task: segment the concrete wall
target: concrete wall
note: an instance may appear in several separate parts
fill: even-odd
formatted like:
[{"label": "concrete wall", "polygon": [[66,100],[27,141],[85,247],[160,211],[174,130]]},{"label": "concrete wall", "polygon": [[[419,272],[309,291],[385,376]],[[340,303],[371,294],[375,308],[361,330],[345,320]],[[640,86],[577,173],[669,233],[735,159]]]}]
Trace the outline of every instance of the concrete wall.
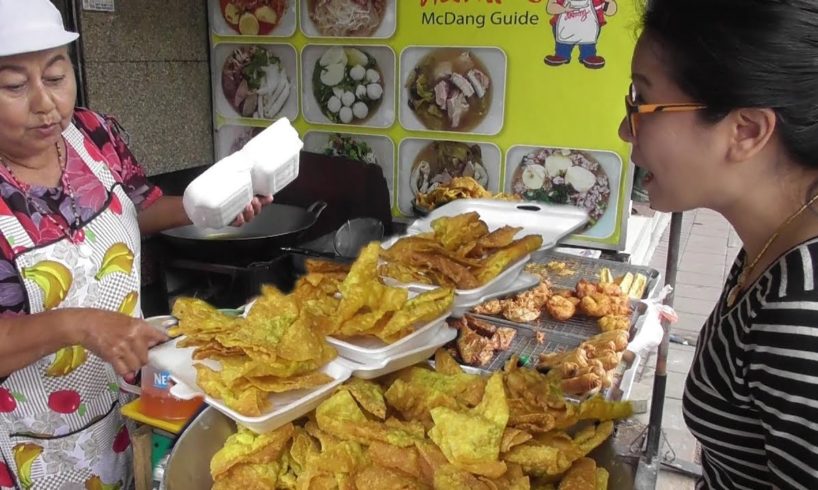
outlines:
[{"label": "concrete wall", "polygon": [[213,162],[213,151],[206,1],[200,0],[116,0],[114,13],[81,11],[81,29],[89,106],[94,110],[115,115],[130,135],[130,146],[150,176]]}]

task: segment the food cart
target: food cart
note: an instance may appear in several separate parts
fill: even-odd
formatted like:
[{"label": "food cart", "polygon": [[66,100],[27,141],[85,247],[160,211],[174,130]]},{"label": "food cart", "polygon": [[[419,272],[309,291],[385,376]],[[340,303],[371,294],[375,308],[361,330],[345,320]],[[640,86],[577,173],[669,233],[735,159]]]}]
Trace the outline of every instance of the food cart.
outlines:
[{"label": "food cart", "polygon": [[[465,197],[484,197],[573,206],[584,209],[590,220],[559,239],[562,244],[615,252],[624,247],[633,170],[626,145],[617,138],[622,93],[628,82],[634,12],[626,2],[609,2],[597,13],[588,1],[570,1],[572,13],[547,13],[544,3],[482,3],[363,1],[363,25],[346,25],[332,4],[350,2],[276,1],[254,2],[210,0],[209,9],[214,136],[217,161],[234,152],[275,119],[288,117],[301,134],[307,151],[379,165],[386,180],[393,216],[410,226],[447,201],[428,198],[462,176],[476,181],[484,193]],[[659,348],[653,404],[645,449],[632,443],[641,437],[641,428],[627,428],[599,449],[594,458],[609,469],[616,488],[653,488],[657,472],[668,338],[665,334]],[[584,319],[555,322],[546,318],[520,322],[493,315],[477,314],[470,317],[517,332],[509,345],[481,363],[480,372],[498,371],[513,354],[532,364],[543,353],[572,349],[594,334],[595,322]],[[235,429],[230,418],[209,407],[181,431],[165,472],[167,485],[209,484],[208,461]],[[573,289],[579,280],[598,281],[602,268],[619,277],[640,274],[649,280],[642,299],[655,299],[661,279],[659,272],[623,263],[569,256],[548,250],[535,253],[529,262],[543,266],[556,262],[567,264],[571,274],[547,276],[554,285]],[[577,16],[597,23],[583,43],[567,41]],[[635,334],[641,331],[647,316],[644,303],[635,302],[630,326]],[[627,398],[629,382],[640,360],[630,363],[618,388]],[[676,248],[672,244],[665,283],[674,284]],[[507,284],[500,297],[526,290],[525,284]],[[479,296],[461,314],[495,297]],[[503,40],[492,47],[487,39]],[[598,51],[590,57],[588,44]]]},{"label": "food cart", "polygon": [[[367,355],[356,357],[356,353],[371,353],[375,350],[331,340],[345,360],[362,363],[340,375],[339,367],[324,369],[339,382],[351,375],[363,379],[374,379],[425,361],[441,346],[448,348],[467,370],[487,375],[501,369],[514,356],[522,365],[534,366],[541,355],[576,348],[600,330],[595,319],[580,317],[558,321],[543,313],[542,318],[529,319],[528,323],[489,314],[474,314],[474,308],[496,299],[513,298],[515,289],[530,290],[533,284],[520,288],[500,273],[496,283],[500,289],[483,292],[477,302],[461,296],[445,316],[461,317],[460,321],[449,317],[449,325],[455,325],[464,318],[480,321],[498,330],[514,331],[514,336],[505,348],[495,350],[476,367],[473,361],[466,362],[460,341],[466,329],[462,327],[455,331],[440,317],[429,323],[429,327],[439,325],[439,333],[426,334],[427,327],[418,327],[413,334],[392,344],[393,353],[383,357],[383,362],[375,362]],[[314,391],[276,399],[276,409],[261,418],[243,418],[218,400],[208,395],[208,403],[213,406],[200,414],[181,432],[164,471],[167,488],[183,488],[192,481],[203,487],[212,484],[207,469],[209,459],[235,430],[235,420],[259,432],[265,433],[308,414],[333,393],[339,383],[334,382]],[[606,274],[610,278],[640,273],[646,280],[640,298],[655,297],[660,274],[653,270],[610,261],[604,261],[563,254],[549,250],[554,242],[582,224],[577,221],[559,230],[541,230],[529,236],[543,237],[548,249],[535,252],[522,261],[528,273],[517,267],[516,280],[538,273],[547,274],[552,287],[568,290],[585,281],[601,284]],[[611,488],[632,488],[640,455],[633,447],[634,431],[624,430],[622,437],[614,437],[593,453],[594,460],[609,471]],[[173,392],[185,398],[185,390],[196,392],[197,375],[191,368],[190,352],[185,362],[173,344],[152,351],[152,362],[172,372],[182,387]],[[607,398],[628,397],[634,373],[639,364],[639,356],[627,363],[616,363],[623,368],[614,387],[605,391]],[[627,327],[634,347],[646,329],[646,303],[634,298],[628,303],[634,306]],[[479,201],[460,201],[441,208],[427,218],[426,225],[442,216],[457,219],[469,204],[489,216]],[[503,216],[508,220],[514,204],[483,202],[484,206],[505,206],[507,210]],[[391,238],[381,245],[387,249],[401,238]],[[422,219],[414,228],[415,233],[425,228]],[[519,211],[523,217],[531,211]],[[488,229],[499,228],[495,222]],[[467,307],[456,311],[459,304]],[[447,214],[447,208],[455,209]]]}]

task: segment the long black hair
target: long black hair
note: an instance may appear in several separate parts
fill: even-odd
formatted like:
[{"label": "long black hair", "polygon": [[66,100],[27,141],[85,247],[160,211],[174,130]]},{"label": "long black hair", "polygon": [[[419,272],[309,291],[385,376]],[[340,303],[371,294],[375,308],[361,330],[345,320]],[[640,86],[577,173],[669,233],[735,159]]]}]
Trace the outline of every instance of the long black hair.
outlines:
[{"label": "long black hair", "polygon": [[661,46],[670,75],[683,91],[709,108],[702,116],[711,121],[718,121],[733,109],[752,107],[773,109],[777,116],[777,133],[795,162],[818,170],[818,0],[649,0],[643,15],[643,30]]}]

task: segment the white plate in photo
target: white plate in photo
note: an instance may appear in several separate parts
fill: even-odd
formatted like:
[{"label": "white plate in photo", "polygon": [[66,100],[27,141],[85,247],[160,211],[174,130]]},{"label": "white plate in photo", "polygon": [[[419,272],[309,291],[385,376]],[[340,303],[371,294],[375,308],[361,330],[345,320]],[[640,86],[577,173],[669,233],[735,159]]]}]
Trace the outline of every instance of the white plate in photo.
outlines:
[{"label": "white plate in photo", "polygon": [[[399,177],[398,206],[401,213],[407,216],[416,216],[412,205],[417,192],[429,192],[437,186],[448,181],[453,177],[468,175],[472,176],[489,191],[495,193],[499,192],[502,154],[499,148],[494,143],[483,143],[409,138],[401,141],[398,153],[398,173]],[[468,162],[457,164],[450,160],[446,162],[438,162],[438,151],[443,154],[464,151],[471,157]]]},{"label": "white plate in photo", "polygon": [[[209,8],[212,28],[213,32],[220,35],[255,35],[277,37],[290,37],[296,32],[296,4],[298,0],[267,0],[259,2],[258,0],[209,0]],[[251,4],[255,7],[252,11],[242,8],[246,4]],[[226,19],[231,18],[231,23]],[[243,14],[246,17],[242,20]],[[254,29],[258,29],[255,34]],[[257,6],[260,3],[264,5]]]},{"label": "white plate in photo", "polygon": [[[304,150],[309,152],[339,156],[372,164],[376,164],[380,166],[387,184],[390,196],[390,202],[394,199],[395,157],[395,145],[389,137],[379,135],[342,133],[318,131],[308,131],[304,138]],[[332,148],[340,148],[342,143],[352,145],[351,151],[340,151]],[[364,154],[364,158],[357,158],[353,153]]]},{"label": "white plate in photo", "polygon": [[331,124],[381,128],[386,128],[392,125],[395,119],[395,52],[388,46],[326,45],[307,45],[302,52],[302,108],[305,119],[311,124]]},{"label": "white plate in photo", "polygon": [[[622,160],[616,153],[608,151],[590,150],[518,145],[510,148],[506,156],[505,191],[517,195],[526,200],[549,203],[574,205],[589,211],[589,222],[585,229],[578,230],[576,234],[580,236],[603,239],[610,237],[615,232],[619,206],[619,197],[622,174]],[[566,192],[573,196],[571,202],[565,202]],[[584,192],[578,195],[575,185],[580,185]],[[527,163],[522,163],[525,157]]]},{"label": "white plate in photo", "polygon": [[[382,39],[391,38],[396,30],[397,0],[368,0],[367,6],[363,7],[354,0],[301,0],[300,13],[300,20],[301,30],[307,37],[314,38],[326,37],[333,38],[345,38]],[[368,19],[360,26],[350,26],[348,21],[344,22],[345,18],[349,18],[353,10],[359,19]],[[320,12],[316,12],[315,7],[320,3],[325,5]]]},{"label": "white plate in photo", "polygon": [[[507,66],[506,53],[497,47],[423,47],[413,46],[402,50],[400,62],[400,102],[399,117],[401,125],[407,130],[426,131],[438,131],[492,135],[499,133],[503,129]],[[435,101],[423,101],[418,94],[432,91],[435,95]],[[422,84],[418,80],[417,73],[421,73],[432,83]]]},{"label": "white plate in photo", "polygon": [[[285,116],[292,121],[298,117],[298,73],[295,47],[287,44],[265,45],[219,44],[214,50],[214,60],[213,71],[215,80],[213,84],[215,108],[218,114],[228,119],[244,117],[273,121]],[[238,62],[239,58],[246,60],[257,54],[261,50],[265,50],[268,54],[271,63],[256,75],[263,85],[260,89],[252,89],[250,78],[239,69],[246,61]],[[229,58],[232,63],[226,69],[225,64]],[[230,77],[226,86],[225,70]],[[282,73],[286,74],[286,84],[282,77]],[[228,100],[228,94],[232,100]]]}]

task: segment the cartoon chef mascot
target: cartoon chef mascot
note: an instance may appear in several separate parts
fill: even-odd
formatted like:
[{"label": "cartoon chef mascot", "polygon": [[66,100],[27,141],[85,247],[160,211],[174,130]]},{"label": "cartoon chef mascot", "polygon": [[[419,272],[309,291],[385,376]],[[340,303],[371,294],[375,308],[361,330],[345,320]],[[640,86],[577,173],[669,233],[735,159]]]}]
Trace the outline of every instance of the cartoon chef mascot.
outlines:
[{"label": "cartoon chef mascot", "polygon": [[616,0],[549,0],[546,9],[547,13],[553,16],[550,23],[553,28],[556,46],[554,55],[545,56],[544,62],[551,66],[557,66],[569,63],[575,45],[579,47],[579,61],[589,69],[601,69],[605,64],[605,59],[597,54],[596,44],[600,33],[600,29],[606,22],[605,17],[615,15],[618,9]]}]

